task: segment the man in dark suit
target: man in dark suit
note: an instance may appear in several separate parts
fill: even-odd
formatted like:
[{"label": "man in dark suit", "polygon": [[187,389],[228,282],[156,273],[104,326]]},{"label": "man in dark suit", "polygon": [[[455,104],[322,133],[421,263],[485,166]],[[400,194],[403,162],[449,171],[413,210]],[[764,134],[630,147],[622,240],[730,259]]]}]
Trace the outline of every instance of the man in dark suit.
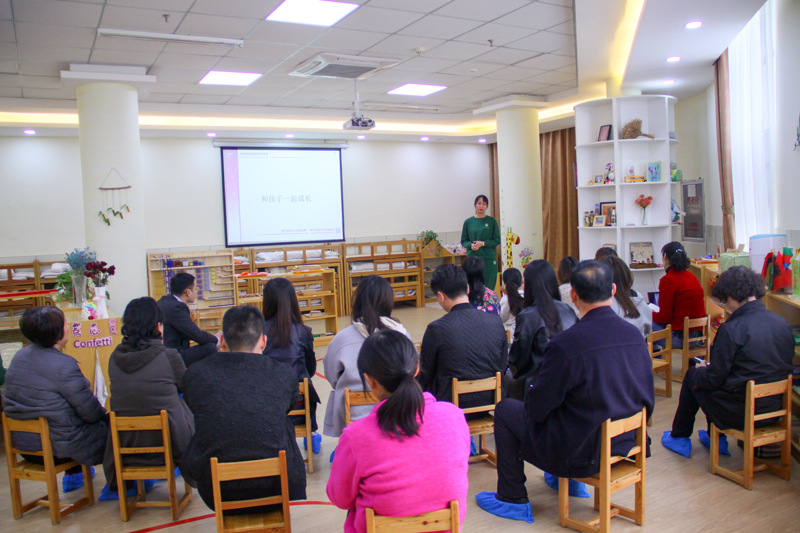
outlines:
[{"label": "man in dark suit", "polygon": [[[638,329],[618,316],[611,308],[615,288],[611,268],[597,260],[579,262],[571,277],[571,296],[582,317],[579,322],[552,339],[546,350],[538,378],[526,392],[524,402],[507,398],[499,403],[495,412],[495,438],[498,454],[498,493],[484,492],[476,495],[477,505],[496,516],[534,522],[525,486],[524,460],[556,477],[579,478],[592,476],[599,471],[601,428],[604,421],[622,419],[633,415],[645,408],[651,414],[654,404],[652,364],[646,344]],[[612,439],[612,455],[626,456],[635,445],[635,432],[628,432]]]},{"label": "man in dark suit", "polygon": [[[164,315],[163,334],[163,342],[166,347],[175,349],[181,354],[187,367],[217,352],[219,337],[206,332],[200,329],[191,318],[190,311],[188,305],[196,302],[195,277],[187,273],[177,273],[170,282],[170,294],[162,296],[158,303]],[[190,348],[190,341],[194,341],[198,345]]]},{"label": "man in dark suit", "polygon": [[[423,389],[432,394],[440,401],[452,401],[452,378],[463,380],[484,379],[494,377],[496,373],[505,371],[508,353],[507,339],[501,319],[496,315],[492,315],[476,310],[468,301],[468,286],[466,274],[463,269],[451,264],[445,264],[438,267],[431,277],[431,287],[447,315],[429,324],[424,335],[421,350],[420,374],[419,381]],[[493,391],[464,394],[459,399],[460,407],[471,407],[494,402]],[[477,412],[478,417],[486,415]]]}]

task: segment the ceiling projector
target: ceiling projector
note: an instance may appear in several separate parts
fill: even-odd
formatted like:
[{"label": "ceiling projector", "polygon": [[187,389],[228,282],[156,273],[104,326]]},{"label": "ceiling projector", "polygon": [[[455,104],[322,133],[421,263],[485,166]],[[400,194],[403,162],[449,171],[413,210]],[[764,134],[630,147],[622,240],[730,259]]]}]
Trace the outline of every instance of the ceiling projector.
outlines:
[{"label": "ceiling projector", "polygon": [[343,125],[343,129],[348,130],[369,130],[375,127],[375,121],[371,119],[367,118],[362,115],[357,115],[354,113],[352,117],[347,121]]}]

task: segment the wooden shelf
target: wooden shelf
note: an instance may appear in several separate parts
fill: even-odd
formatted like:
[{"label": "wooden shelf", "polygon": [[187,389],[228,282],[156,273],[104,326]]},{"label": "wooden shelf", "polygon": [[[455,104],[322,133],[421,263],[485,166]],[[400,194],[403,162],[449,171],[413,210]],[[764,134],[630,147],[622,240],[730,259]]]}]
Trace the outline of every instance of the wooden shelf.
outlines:
[{"label": "wooden shelf", "polygon": [[[407,292],[411,288],[417,292],[413,295],[395,296],[394,301],[414,301],[417,307],[424,307],[424,294],[423,247],[420,240],[404,240],[380,242],[358,243],[343,246],[344,256],[343,267],[345,271],[346,279],[345,283],[348,288],[347,309],[350,310],[350,301],[360,278],[372,275],[380,276],[388,280],[395,294],[399,289]],[[350,264],[357,262],[373,262],[374,270],[351,272]],[[406,262],[404,268],[394,270],[392,263],[400,261]],[[389,264],[389,269],[381,270],[377,269],[378,264]],[[408,262],[415,262],[414,266],[409,267]],[[394,278],[402,278],[403,281],[396,282]]]}]

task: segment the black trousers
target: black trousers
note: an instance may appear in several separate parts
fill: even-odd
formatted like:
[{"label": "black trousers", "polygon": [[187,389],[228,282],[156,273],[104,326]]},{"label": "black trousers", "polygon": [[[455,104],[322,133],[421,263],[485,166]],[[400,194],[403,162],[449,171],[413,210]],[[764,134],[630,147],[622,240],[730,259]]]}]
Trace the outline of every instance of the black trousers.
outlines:
[{"label": "black trousers", "polygon": [[498,476],[497,491],[498,499],[510,503],[525,503],[529,502],[525,484],[527,480],[524,470],[524,462],[522,458],[523,450],[530,450],[532,446],[528,435],[524,404],[522,401],[507,398],[497,404],[495,411],[494,433],[497,452],[497,470]]},{"label": "black trousers", "polygon": [[217,353],[217,346],[209,343],[195,346],[179,351],[187,368],[192,364],[200,361],[211,355]]},{"label": "black trousers", "polygon": [[679,404],[674,417],[672,428],[672,436],[676,438],[690,437],[693,432],[696,417],[698,410],[702,409],[706,417],[708,425],[713,422],[719,427],[724,429],[729,428],[743,429],[744,421],[744,411],[735,413],[723,408],[713,398],[711,391],[695,388],[694,383],[697,369],[692,365],[687,371],[683,381],[679,399]]}]

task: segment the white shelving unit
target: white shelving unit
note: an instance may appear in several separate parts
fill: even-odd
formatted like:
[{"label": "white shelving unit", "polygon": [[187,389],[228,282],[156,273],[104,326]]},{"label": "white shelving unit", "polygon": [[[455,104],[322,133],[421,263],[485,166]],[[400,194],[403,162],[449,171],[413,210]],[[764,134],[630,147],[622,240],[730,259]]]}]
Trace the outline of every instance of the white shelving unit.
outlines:
[{"label": "white shelving unit", "polygon": [[[670,183],[670,162],[675,162],[678,140],[668,138],[674,130],[674,106],[677,101],[675,97],[658,95],[642,95],[594,100],[575,106],[579,244],[581,260],[593,258],[597,249],[606,244],[614,244],[621,259],[630,264],[630,244],[634,242],[652,242],[655,263],[661,263],[660,250],[665,244],[673,240],[670,213],[672,190]],[[585,211],[594,211],[596,205],[605,202],[615,202],[617,225],[598,228],[584,226],[583,215]],[[662,268],[634,269],[634,288],[641,293],[657,290],[658,281],[664,272]],[[647,163],[661,161],[661,180],[641,183],[624,183],[624,177],[632,165],[635,174],[647,176]],[[642,132],[652,135],[656,138],[619,139],[619,132],[630,120],[642,119]],[[612,163],[615,175],[615,184],[601,185],[588,185],[595,175],[603,174],[608,163]],[[634,202],[639,195],[652,196],[654,201],[648,208],[648,225],[642,225],[642,209]],[[612,140],[597,142],[600,126],[612,124]]]}]

